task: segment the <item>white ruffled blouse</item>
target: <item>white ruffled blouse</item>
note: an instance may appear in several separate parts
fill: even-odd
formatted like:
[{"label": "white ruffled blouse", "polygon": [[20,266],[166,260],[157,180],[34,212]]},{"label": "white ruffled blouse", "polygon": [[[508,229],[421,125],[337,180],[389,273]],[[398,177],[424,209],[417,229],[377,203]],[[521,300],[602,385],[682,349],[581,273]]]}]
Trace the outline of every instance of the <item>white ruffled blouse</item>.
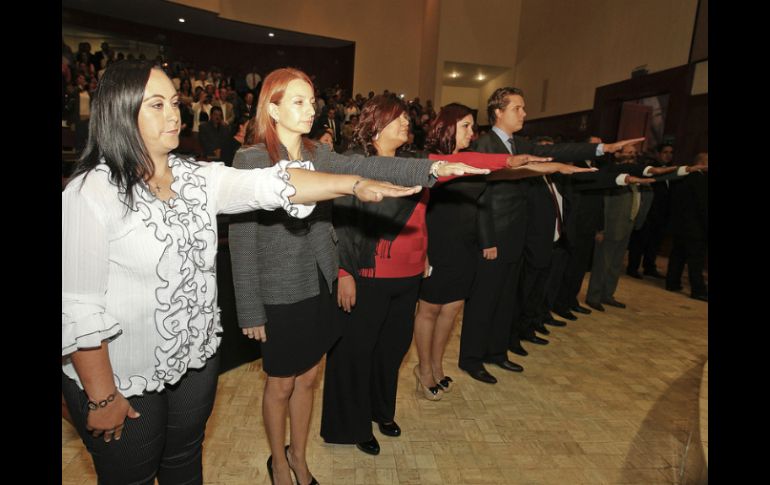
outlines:
[{"label": "white ruffled blouse", "polygon": [[141,182],[134,187],[134,207],[128,209],[117,187],[109,178],[109,168],[103,163],[87,175],[74,178],[62,193],[62,352],[64,373],[82,385],[68,356],[76,350],[98,347],[104,339],[109,342],[109,355],[117,388],[126,397],[163,390],[164,385],[176,383],[188,369],[202,368],[220,345],[222,328],[217,303],[216,268],[217,240],[217,214],[282,208],[293,217],[304,218],[312,212],[315,205],[292,204],[288,199],[296,193],[286,168],[314,169],[311,162],[284,161],[265,169],[239,170],[216,163],[199,162],[171,155],[168,160],[174,178],[171,188],[178,196],[166,202],[156,199]]}]

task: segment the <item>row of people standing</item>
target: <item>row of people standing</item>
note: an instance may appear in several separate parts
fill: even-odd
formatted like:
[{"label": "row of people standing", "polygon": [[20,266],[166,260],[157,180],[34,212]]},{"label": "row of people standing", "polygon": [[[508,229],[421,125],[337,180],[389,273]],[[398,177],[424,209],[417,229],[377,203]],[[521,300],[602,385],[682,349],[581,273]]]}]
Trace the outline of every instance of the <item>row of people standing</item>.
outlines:
[{"label": "row of people standing", "polygon": [[[427,194],[374,210],[352,216],[356,222],[347,232],[332,225],[333,211],[331,204],[320,204],[312,216],[300,225],[279,213],[258,211],[233,222],[229,231],[239,323],[245,334],[262,342],[263,368],[268,375],[263,402],[263,415],[271,450],[268,469],[277,484],[285,481],[292,469],[301,484],[314,482],[305,457],[315,380],[321,358],[332,347],[327,377],[321,432],[328,441],[360,444],[362,449],[373,451],[371,423],[373,418],[390,434],[400,433],[394,418],[395,397],[398,368],[411,339],[411,318],[421,275],[425,270],[425,205]],[[348,158],[319,147],[312,154],[302,136],[310,130],[313,122],[313,89],[309,79],[299,71],[287,69],[274,72],[265,79],[259,104],[260,108],[252,134],[247,133],[246,146],[235,156],[234,167],[266,166],[280,156],[296,159],[311,159],[318,169],[387,175],[403,183],[415,183],[414,175],[429,160],[394,157],[396,148],[405,142],[407,125],[404,104],[391,96],[375,97],[364,108],[356,137],[366,158]],[[467,145],[473,130],[469,109],[464,114],[441,128],[440,137],[450,137],[449,145],[455,145],[455,135],[445,133],[463,121],[462,144],[440,150],[429,186],[443,176],[486,173],[490,170],[447,161],[470,159],[468,154],[451,154]],[[339,246],[357,250],[340,254],[351,276],[344,278],[346,287],[354,276],[367,304],[353,308],[349,288],[338,291],[338,238],[346,241]],[[371,317],[364,328],[342,318],[334,303],[347,308],[356,319],[372,315],[372,307],[393,309],[398,325]],[[353,366],[369,367],[370,373],[346,365],[357,341],[372,349],[383,343],[379,354],[375,349],[369,366],[356,361]],[[352,416],[346,416],[346,402],[352,393],[365,404]],[[500,168],[515,163],[508,155],[480,164]],[[568,166],[538,165],[529,170],[575,170]],[[284,444],[286,414],[290,420],[290,445]],[[518,159],[519,165],[533,158],[525,155]],[[405,226],[410,236],[400,236]],[[388,328],[385,337],[377,329]]]},{"label": "row of people standing", "polygon": [[[167,483],[202,483],[202,444],[206,422],[213,408],[218,376],[218,351],[221,335],[216,286],[217,214],[280,209],[283,217],[301,219],[312,215],[316,202],[351,194],[370,202],[416,194],[418,187],[401,187],[364,178],[355,172],[371,173],[367,165],[340,157],[343,175],[315,172],[312,160],[325,161],[315,145],[304,145],[308,152],[288,157],[282,144],[299,151],[300,140],[279,140],[269,110],[278,114],[295,134],[308,132],[310,124],[296,116],[307,103],[280,92],[263,104],[265,116],[273,128],[266,141],[268,150],[282,148],[283,159],[249,171],[183,158],[171,153],[178,146],[181,123],[178,93],[168,76],[148,62],[122,61],[109,65],[99,83],[93,101],[88,141],[75,175],[62,193],[62,393],[75,428],[91,454],[100,483]],[[388,179],[411,185],[431,185],[443,172],[463,174],[467,167],[423,159],[412,161],[402,171],[379,171]],[[297,462],[299,477],[307,484],[307,466]],[[286,275],[280,274],[268,281],[278,284]],[[293,226],[301,231],[308,223]]]},{"label": "row of people standing", "polygon": [[[271,451],[268,470],[275,483],[290,483],[292,471],[299,483],[315,483],[305,457],[315,380],[320,359],[334,345],[353,339],[337,305],[345,306],[345,294],[335,295],[339,266],[331,204],[301,205],[350,193],[367,202],[381,200],[383,196],[415,196],[378,224],[364,216],[357,228],[376,227],[378,232],[356,238],[374,251],[347,253],[344,259],[353,261],[348,271],[361,286],[391,283],[377,280],[377,272],[404,269],[388,259],[407,241],[406,252],[417,257],[399,277],[415,298],[415,279],[434,270],[420,294],[420,307],[436,304],[439,310],[428,315],[434,326],[428,339],[416,338],[422,361],[415,371],[419,389],[435,399],[454,384],[440,367],[446,340],[438,329],[443,310],[467,297],[476,268],[466,263],[463,252],[441,255],[442,249],[455,246],[472,253],[471,235],[451,215],[476,220],[476,199],[488,185],[485,180],[445,180],[430,202],[414,191],[362,179],[363,174],[402,184],[432,186],[443,177],[486,174],[491,170],[445,160],[462,160],[497,169],[500,177],[517,178],[555,172],[572,173],[586,170],[558,164],[528,164],[542,159],[508,153],[485,160],[458,151],[470,142],[470,111],[460,106],[434,125],[437,158],[394,158],[387,137],[403,137],[403,120],[397,108],[360,138],[366,155],[381,152],[385,157],[339,156],[303,138],[313,125],[313,85],[303,72],[281,68],[265,78],[256,116],[234,165],[251,172],[181,159],[169,153],[178,145],[180,127],[179,96],[165,73],[147,64],[125,62],[109,67],[96,92],[94,112],[111,114],[91,122],[88,148],[78,175],[63,194],[63,392],[79,433],[92,455],[101,481],[151,483],[156,475],[162,480],[201,483],[201,443],[215,395],[219,331],[215,280],[216,225],[210,223],[217,212],[246,213],[230,230],[238,317],[245,336],[262,340],[264,368],[268,375],[263,401],[263,416]],[[399,433],[394,414],[395,378],[402,358],[404,341],[381,363],[382,376],[354,386],[369,393],[374,382],[382,394],[383,411],[362,412],[352,427],[376,419],[386,432]],[[312,174],[292,166],[352,175]],[[324,405],[331,420],[337,403],[332,398]],[[287,413],[291,422],[289,446],[284,445]],[[400,307],[395,289],[384,304]],[[424,268],[425,232],[431,264]],[[343,438],[365,446],[367,436]],[[501,117],[511,100],[492,110]],[[421,204],[432,223],[420,219]],[[341,374],[329,373],[327,384]],[[418,237],[401,235],[404,228]]]}]

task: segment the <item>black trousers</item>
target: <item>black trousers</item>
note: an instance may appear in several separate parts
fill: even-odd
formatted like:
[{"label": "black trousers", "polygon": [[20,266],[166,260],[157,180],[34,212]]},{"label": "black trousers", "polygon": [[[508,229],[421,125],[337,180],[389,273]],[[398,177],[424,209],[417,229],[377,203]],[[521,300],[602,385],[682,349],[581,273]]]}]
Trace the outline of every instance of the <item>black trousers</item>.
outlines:
[{"label": "black trousers", "polygon": [[707,293],[707,289],[703,275],[703,271],[707,252],[707,244],[705,240],[694,238],[678,238],[674,237],[672,248],[669,258],[669,263],[666,278],[666,286],[670,288],[681,286],[681,277],[684,269],[684,265],[687,264],[692,295],[701,295]]},{"label": "black trousers", "polygon": [[650,219],[649,217],[640,230],[633,230],[629,244],[628,265],[627,269],[630,271],[638,271],[641,263],[644,273],[652,273],[657,271],[656,264],[657,251],[658,251],[665,235],[666,220]]},{"label": "black trousers", "polygon": [[521,262],[502,261],[498,258],[494,260],[486,260],[479,253],[476,276],[468,299],[465,304],[462,322],[458,366],[467,371],[475,371],[481,369],[484,362],[501,362],[507,360],[507,349],[517,296],[517,291]]},{"label": "black trousers", "polygon": [[509,347],[514,346],[519,346],[521,337],[530,333],[525,321],[522,320],[523,303],[522,296],[522,286],[524,283],[524,273],[525,259],[523,255],[515,264],[512,273],[512,278],[516,281],[514,297],[512,317],[509,322]]},{"label": "black trousers", "polygon": [[326,442],[349,444],[367,441],[372,438],[372,421],[389,422],[394,421],[399,368],[411,344],[414,327],[414,317],[421,279],[420,275],[407,278],[358,278],[356,285],[356,304],[351,313],[347,314],[340,309],[335,316],[343,321],[343,335],[327,354],[320,433]]},{"label": "black trousers", "polygon": [[[537,267],[530,263],[525,256],[520,283],[519,299],[521,306],[521,312],[518,316],[518,322],[516,326],[518,332],[517,339],[524,337],[533,336],[535,332],[535,328],[543,324],[542,318],[542,305],[545,298],[546,288],[546,284],[549,272],[549,266],[543,267]],[[514,344],[513,339],[510,344]]]},{"label": "black trousers", "polygon": [[156,477],[159,483],[175,485],[202,484],[202,446],[206,423],[212,411],[217,385],[219,365],[219,353],[201,369],[191,370],[175,385],[166,387],[162,392],[152,392],[128,398],[129,404],[142,415],[137,419],[126,418],[121,439],[106,443],[102,437],[94,438],[86,429],[88,412],[86,395],[73,380],[62,373],[62,391],[75,427],[93,459],[99,485],[128,484],[152,485]]},{"label": "black trousers", "polygon": [[554,304],[553,309],[560,311],[565,311],[571,308],[578,306],[578,296],[586,273],[590,267],[594,246],[594,233],[578,233],[574,241],[573,247],[568,259],[562,282],[559,288]]},{"label": "black trousers", "polygon": [[[633,230],[630,237],[628,245],[628,260],[627,271],[638,271],[643,257],[649,244],[651,236],[650,224],[646,221],[639,230]],[[649,271],[648,266],[644,269]]]},{"label": "black trousers", "polygon": [[545,322],[550,316],[550,311],[554,309],[559,291],[561,287],[570,257],[570,252],[565,248],[560,246],[554,248],[546,282],[544,298],[543,298],[540,309],[540,321]]}]

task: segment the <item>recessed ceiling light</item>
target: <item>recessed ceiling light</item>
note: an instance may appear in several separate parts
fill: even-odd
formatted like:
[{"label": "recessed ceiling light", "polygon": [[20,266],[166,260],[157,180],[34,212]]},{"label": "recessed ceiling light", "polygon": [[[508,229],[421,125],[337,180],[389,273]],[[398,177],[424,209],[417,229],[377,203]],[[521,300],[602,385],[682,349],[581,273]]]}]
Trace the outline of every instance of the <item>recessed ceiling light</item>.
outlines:
[{"label": "recessed ceiling light", "polygon": [[487,77],[480,73],[479,73],[476,78],[477,80],[482,81]]},{"label": "recessed ceiling light", "polygon": [[460,76],[460,74],[458,72],[454,71],[450,74],[450,77],[455,78],[461,77]]},{"label": "recessed ceiling light", "polygon": [[177,20],[181,23],[185,23],[186,20],[184,18],[180,18]]},{"label": "recessed ceiling light", "polygon": [[274,37],[275,35],[275,34],[271,32],[269,33],[268,34],[269,37]]}]

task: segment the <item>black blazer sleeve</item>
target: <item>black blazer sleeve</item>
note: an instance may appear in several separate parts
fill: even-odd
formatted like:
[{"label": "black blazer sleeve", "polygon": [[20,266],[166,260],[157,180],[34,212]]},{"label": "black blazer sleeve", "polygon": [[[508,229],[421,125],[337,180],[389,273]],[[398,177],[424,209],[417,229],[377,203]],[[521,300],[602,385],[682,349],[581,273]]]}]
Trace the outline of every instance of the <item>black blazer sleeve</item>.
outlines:
[{"label": "black blazer sleeve", "polygon": [[485,188],[478,200],[477,233],[480,246],[483,249],[491,248],[497,246],[497,240],[494,225],[491,203],[492,193],[494,189],[494,183],[487,183]]},{"label": "black blazer sleeve", "polygon": [[[498,243],[494,223],[492,208],[492,198],[495,190],[505,190],[504,181],[501,186],[496,182],[487,183],[478,201],[477,234],[480,246],[484,249],[489,248],[496,247]],[[491,132],[476,141],[472,147],[472,151],[483,153],[500,153],[504,154],[509,153],[506,147],[495,133]]]},{"label": "black blazer sleeve", "polygon": [[573,162],[597,158],[596,151],[598,145],[590,143],[563,143],[551,145],[537,145],[521,137],[514,136],[515,150],[516,154],[527,154],[545,157],[553,157],[556,162]]}]

